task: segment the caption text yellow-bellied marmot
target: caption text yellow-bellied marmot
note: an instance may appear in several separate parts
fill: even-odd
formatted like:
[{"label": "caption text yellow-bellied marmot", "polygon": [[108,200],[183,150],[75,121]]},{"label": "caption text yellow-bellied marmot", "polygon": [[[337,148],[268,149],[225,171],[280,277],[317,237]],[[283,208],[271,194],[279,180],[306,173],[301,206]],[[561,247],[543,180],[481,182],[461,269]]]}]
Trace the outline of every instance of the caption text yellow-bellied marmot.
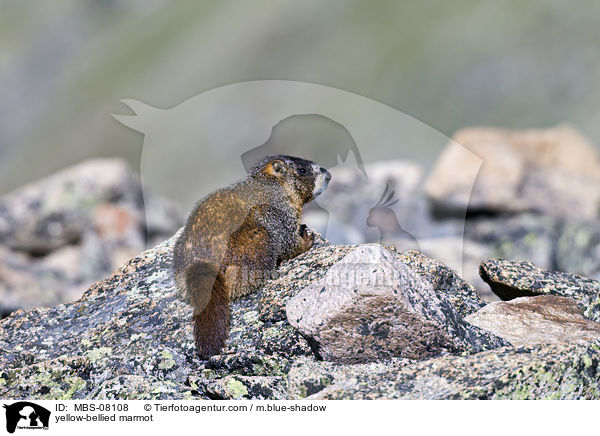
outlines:
[{"label": "caption text yellow-bellied marmot", "polygon": [[328,171],[313,162],[294,157],[280,155],[266,158],[252,169],[244,180],[210,194],[197,204],[190,215],[184,230],[174,247],[174,274],[178,290],[193,306],[194,334],[197,349],[201,357],[206,358],[220,352],[228,336],[230,317],[230,300],[250,293],[261,284],[261,278],[268,276],[282,260],[294,257],[308,250],[313,245],[313,237],[301,223],[302,206],[324,191],[331,177]]}]

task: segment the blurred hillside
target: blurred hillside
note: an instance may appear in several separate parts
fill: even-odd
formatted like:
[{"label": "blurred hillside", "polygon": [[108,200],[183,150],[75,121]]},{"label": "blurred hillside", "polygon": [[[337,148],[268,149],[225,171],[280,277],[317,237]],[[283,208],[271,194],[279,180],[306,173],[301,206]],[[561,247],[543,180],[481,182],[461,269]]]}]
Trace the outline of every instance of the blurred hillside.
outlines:
[{"label": "blurred hillside", "polygon": [[[424,3],[351,1],[170,2],[163,0],[128,0],[92,1],[73,0],[57,2],[2,1],[0,14],[0,194],[91,156],[123,156],[136,168],[139,162],[143,136],[115,122],[110,113],[129,113],[118,100],[131,97],[161,108],[170,108],[199,93],[225,84],[256,79],[285,79],[319,83],[343,89],[386,103],[420,120],[447,135],[464,126],[543,127],[566,121],[578,127],[598,145],[600,141],[600,110],[596,97],[600,95],[599,2],[579,1],[576,6],[558,0],[522,2],[429,1]],[[419,156],[427,165],[436,156]]]}]

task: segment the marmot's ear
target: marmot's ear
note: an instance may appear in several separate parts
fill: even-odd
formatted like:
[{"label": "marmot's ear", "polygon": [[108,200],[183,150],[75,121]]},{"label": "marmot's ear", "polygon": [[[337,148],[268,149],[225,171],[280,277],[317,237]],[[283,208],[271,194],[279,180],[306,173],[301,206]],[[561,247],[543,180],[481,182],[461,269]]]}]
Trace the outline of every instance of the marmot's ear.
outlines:
[{"label": "marmot's ear", "polygon": [[278,173],[282,173],[284,170],[284,163],[280,160],[276,160],[272,162],[272,167],[274,172]]},{"label": "marmot's ear", "polygon": [[285,165],[283,161],[277,159],[272,161],[267,164],[263,170],[265,173],[273,176],[277,176],[283,174],[285,171]]}]

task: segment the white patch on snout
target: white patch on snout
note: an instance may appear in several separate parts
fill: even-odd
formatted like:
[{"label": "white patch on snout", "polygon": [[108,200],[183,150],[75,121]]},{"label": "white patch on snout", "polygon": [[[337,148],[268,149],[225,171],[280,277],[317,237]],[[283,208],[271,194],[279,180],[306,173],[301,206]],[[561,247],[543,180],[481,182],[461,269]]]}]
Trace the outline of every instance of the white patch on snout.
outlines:
[{"label": "white patch on snout", "polygon": [[318,174],[315,180],[315,185],[313,191],[313,197],[317,197],[319,195],[326,189],[328,185],[328,181],[326,179],[326,173],[321,172],[321,166],[314,164],[312,164],[312,168],[314,172],[318,173]]}]

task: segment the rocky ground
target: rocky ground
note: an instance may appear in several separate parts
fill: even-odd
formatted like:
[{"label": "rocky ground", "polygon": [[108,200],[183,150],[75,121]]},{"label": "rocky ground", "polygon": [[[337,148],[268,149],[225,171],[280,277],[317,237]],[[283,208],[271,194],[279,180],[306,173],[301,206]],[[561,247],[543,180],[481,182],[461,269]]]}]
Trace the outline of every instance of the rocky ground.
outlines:
[{"label": "rocky ground", "polygon": [[[308,252],[282,265],[277,278],[270,280],[259,292],[234,302],[232,332],[223,353],[204,362],[196,356],[193,344],[190,307],[177,297],[170,269],[174,237],[131,260],[109,278],[92,286],[78,302],[51,307],[17,311],[0,323],[0,398],[80,398],[103,399],[126,398],[198,399],[401,398],[439,399],[478,398],[599,398],[600,325],[583,315],[592,313],[595,302],[587,297],[600,283],[570,274],[557,274],[541,269],[524,270],[517,279],[509,271],[519,264],[490,262],[494,268],[506,267],[507,274],[495,276],[494,281],[518,293],[545,294],[485,305],[472,287],[442,264],[415,251],[399,252],[376,245],[338,246],[321,241]],[[542,276],[556,286],[523,288],[523,283],[537,283]],[[359,282],[344,273],[350,270],[364,272]],[[574,291],[584,279],[587,289],[580,295]]]},{"label": "rocky ground", "polygon": [[[182,218],[168,202],[149,196],[121,161],[104,160],[85,163],[0,199],[0,305],[6,318],[0,321],[0,398],[313,399],[538,399],[600,399],[600,265],[597,187],[600,161],[576,132],[566,126],[540,131],[512,132],[477,128],[456,133],[463,143],[487,159],[473,188],[473,203],[464,203],[468,181],[445,172],[450,168],[466,168],[473,157],[452,142],[430,175],[411,162],[390,162],[366,165],[367,181],[350,168],[335,169],[327,209],[309,208],[306,220],[346,243],[331,243],[319,236],[312,250],[281,265],[276,276],[257,292],[233,303],[231,335],[222,354],[200,361],[193,346],[190,306],[177,297],[171,272],[172,248],[177,234],[141,254],[147,235],[153,243],[177,231]],[[508,171],[514,179],[511,186],[501,185]],[[144,200],[152,215],[143,220]],[[89,282],[109,276],[89,287]]]}]

